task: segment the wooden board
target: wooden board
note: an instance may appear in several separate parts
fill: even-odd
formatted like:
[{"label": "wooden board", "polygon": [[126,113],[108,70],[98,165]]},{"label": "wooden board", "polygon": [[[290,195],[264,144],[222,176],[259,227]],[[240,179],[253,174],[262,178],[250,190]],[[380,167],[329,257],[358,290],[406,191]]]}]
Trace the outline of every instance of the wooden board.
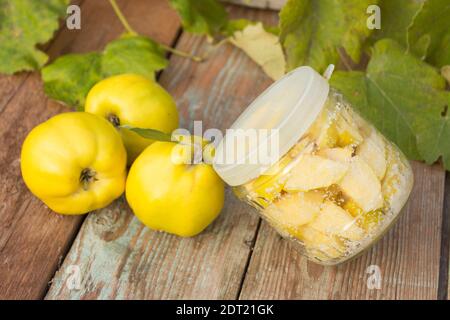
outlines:
[{"label": "wooden board", "polygon": [[[226,204],[219,218],[199,236],[185,239],[162,233],[155,232],[145,227],[133,217],[123,201],[111,207],[89,215],[54,281],[46,299],[165,299],[169,298],[212,299],[233,299],[237,297],[259,219],[256,215],[250,215],[247,206],[237,201],[231,193],[227,192]],[[169,68],[163,72],[160,82],[176,98],[182,121],[182,127],[192,128],[193,120],[203,120],[204,128],[226,129],[250,102],[271,82],[256,65],[239,50],[226,43],[215,49],[207,43],[205,38],[183,34],[176,48],[209,57],[207,61],[199,64],[172,56]],[[70,290],[67,281],[73,279],[65,270],[72,270],[72,265],[80,269],[81,283],[80,290]],[[275,15],[263,12],[245,16],[275,23]],[[242,15],[244,9],[235,9],[233,13]]]},{"label": "wooden board", "polygon": [[439,298],[443,300],[450,298],[450,281],[449,283],[450,275],[450,175],[449,173],[446,174],[445,195],[443,218],[442,236],[441,253],[441,263],[439,287]]},{"label": "wooden board", "polygon": [[[445,174],[440,165],[428,166],[414,162],[415,185],[413,191],[402,215],[388,234],[370,250],[351,262],[337,267],[323,267],[309,262],[298,254],[288,243],[274,232],[266,223],[262,225],[245,279],[240,299],[436,299],[438,294],[441,235]],[[381,289],[368,289],[367,282],[372,273],[367,268],[372,265],[379,266],[381,273]]]},{"label": "wooden board", "polygon": [[[42,84],[38,72],[8,77],[4,76],[0,79],[0,132],[2,147],[0,151],[1,163],[1,184],[0,200],[2,204],[0,214],[0,299],[31,299],[42,298],[47,290],[47,285],[76,235],[83,217],[79,216],[59,216],[49,210],[27,190],[21,178],[19,161],[22,142],[28,132],[39,123],[58,113],[70,110],[47,99],[43,92]],[[63,28],[49,47],[48,51],[51,57],[70,52],[83,52],[101,49],[110,40],[118,36],[123,30],[107,1],[85,1],[82,5],[82,15],[81,30],[70,30]],[[175,14],[166,3],[158,0],[119,1],[126,15],[134,18],[130,20],[138,30],[168,44],[176,37],[179,27],[179,22]],[[165,27],[160,29],[162,23]]]}]

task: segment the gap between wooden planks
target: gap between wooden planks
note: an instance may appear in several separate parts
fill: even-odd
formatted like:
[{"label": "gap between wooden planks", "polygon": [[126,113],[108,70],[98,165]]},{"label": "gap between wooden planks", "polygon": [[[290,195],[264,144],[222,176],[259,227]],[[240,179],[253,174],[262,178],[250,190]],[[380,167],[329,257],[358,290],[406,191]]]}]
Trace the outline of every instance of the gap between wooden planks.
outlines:
[{"label": "gap between wooden planks", "polygon": [[[3,76],[0,80],[2,94],[0,98],[0,131],[2,146],[0,151],[2,167],[1,172],[2,187],[0,197],[2,204],[0,215],[0,299],[34,299],[43,298],[47,290],[48,284],[72,242],[82,221],[83,216],[61,216],[52,212],[29,192],[21,179],[19,158],[21,145],[26,135],[34,126],[56,114],[71,110],[47,99],[43,92],[40,76],[37,72],[7,77]],[[106,43],[120,35],[124,30],[114,14],[107,1],[84,1],[81,5],[81,31],[69,30],[63,27],[47,50],[51,58],[70,52],[85,52],[102,49]],[[176,37],[180,25],[176,14],[168,6],[167,2],[156,0],[135,0],[131,2],[122,0],[119,4],[129,18],[130,22],[137,30],[167,44],[171,44]]]},{"label": "gap between wooden planks", "polygon": [[449,172],[446,173],[445,190],[445,197],[443,217],[442,232],[441,259],[439,289],[439,299],[449,299],[450,295],[450,284],[449,280],[450,276],[450,174]]}]

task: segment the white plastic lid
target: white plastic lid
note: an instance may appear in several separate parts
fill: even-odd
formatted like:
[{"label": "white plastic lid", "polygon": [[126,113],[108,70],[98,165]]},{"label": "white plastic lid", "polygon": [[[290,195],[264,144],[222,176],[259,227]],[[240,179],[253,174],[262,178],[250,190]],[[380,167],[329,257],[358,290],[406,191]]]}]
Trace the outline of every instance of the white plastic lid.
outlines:
[{"label": "white plastic lid", "polygon": [[321,111],[327,99],[329,91],[329,85],[327,81],[333,70],[334,66],[330,65],[325,73],[325,78],[308,66],[300,67],[290,72],[274,83],[253,101],[226,132],[216,149],[213,166],[218,175],[230,186],[237,186],[246,183],[260,175],[292,148],[308,129]]}]

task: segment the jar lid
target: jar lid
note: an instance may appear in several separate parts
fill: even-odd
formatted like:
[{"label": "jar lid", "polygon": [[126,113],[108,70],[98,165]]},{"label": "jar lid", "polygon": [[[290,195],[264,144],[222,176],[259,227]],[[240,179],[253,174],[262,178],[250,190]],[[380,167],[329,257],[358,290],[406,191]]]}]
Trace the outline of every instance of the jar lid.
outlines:
[{"label": "jar lid", "polygon": [[274,83],[253,101],[226,132],[224,137],[216,148],[213,166],[218,175],[230,186],[237,186],[246,183],[259,176],[291,149],[308,129],[317,117],[326,102],[329,90],[329,85],[327,81],[335,66],[330,65],[325,72],[325,78],[308,66],[302,66],[290,72]]}]

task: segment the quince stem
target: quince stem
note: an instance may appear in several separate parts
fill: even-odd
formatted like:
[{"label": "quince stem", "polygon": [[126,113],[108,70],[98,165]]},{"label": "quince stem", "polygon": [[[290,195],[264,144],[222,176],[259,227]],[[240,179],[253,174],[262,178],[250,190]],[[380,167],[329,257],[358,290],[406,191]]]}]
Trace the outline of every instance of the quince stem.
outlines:
[{"label": "quince stem", "polygon": [[[116,1],[117,0],[109,0],[110,3],[116,15],[119,19],[126,31],[130,34],[136,36],[139,34],[131,27],[123,13],[120,9]],[[190,53],[179,50],[176,49],[161,43],[158,44],[165,50],[181,57],[190,59],[196,62],[201,62],[205,60],[204,58],[199,56],[193,55]]]}]

